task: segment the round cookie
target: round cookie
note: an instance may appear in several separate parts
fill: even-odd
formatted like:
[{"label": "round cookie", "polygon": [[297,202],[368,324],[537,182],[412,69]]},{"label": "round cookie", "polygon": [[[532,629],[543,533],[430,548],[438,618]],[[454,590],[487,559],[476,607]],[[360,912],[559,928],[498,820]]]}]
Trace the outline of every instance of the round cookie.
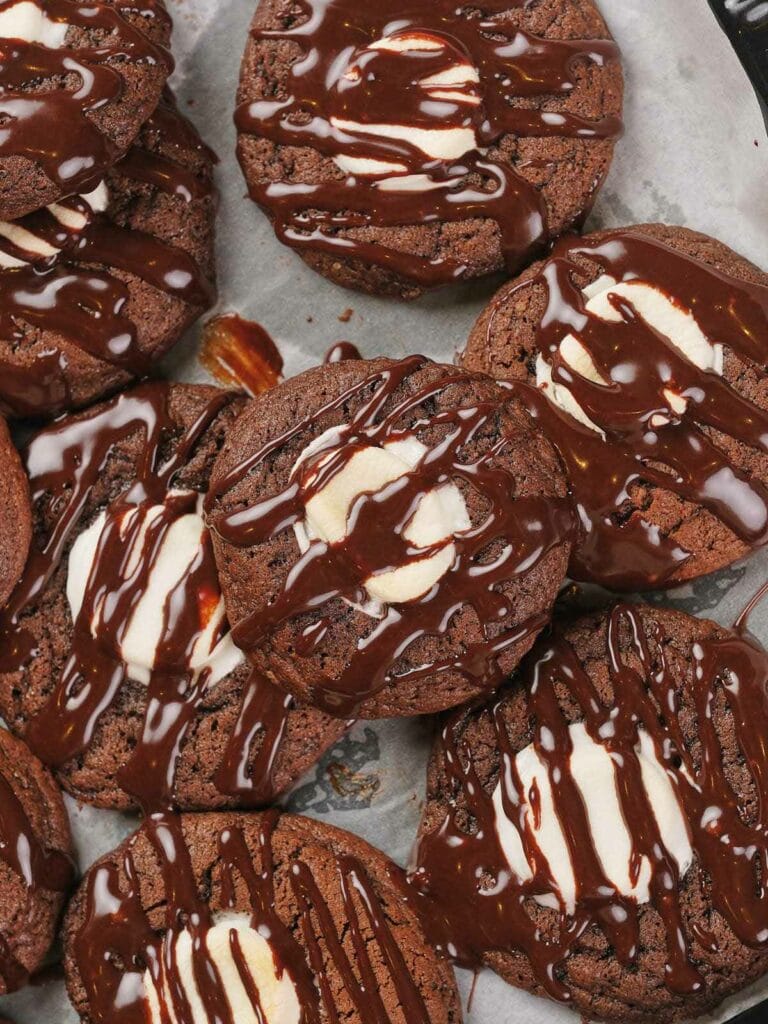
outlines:
[{"label": "round cookie", "polygon": [[65,963],[69,994],[83,1024],[105,1024],[115,1019],[115,1003],[120,1003],[119,1019],[126,1024],[186,1020],[192,1002],[203,1019],[218,1019],[224,1024],[251,1024],[262,1019],[274,1024],[343,1020],[351,1024],[378,1021],[460,1024],[460,1002],[450,966],[438,958],[423,936],[419,920],[400,892],[400,869],[361,839],[317,820],[268,812],[260,815],[214,814],[154,818],[91,869],[71,905],[65,925]]},{"label": "round cookie", "polygon": [[514,387],[561,454],[582,531],[570,567],[570,575],[618,590],[641,590],[678,584],[724,567],[768,540],[768,345],[768,276],[718,241],[686,229],[661,225],[643,225],[561,240],[550,258],[503,287],[476,323],[461,361],[465,367],[520,384]]},{"label": "round cookie", "polygon": [[321,0],[259,0],[243,60],[236,113],[239,159],[253,199],[267,212],[280,241],[295,248],[311,267],[340,285],[409,299],[430,288],[501,271],[516,272],[553,238],[582,221],[610,167],[616,136],[621,132],[622,74],[616,47],[592,0],[493,0],[481,9],[439,0],[372,5],[343,0],[328,5]]},{"label": "round cookie", "polygon": [[22,574],[30,544],[32,529],[32,523],[28,482],[5,421],[0,416],[0,471],[4,484],[0,499],[0,607],[5,602]]},{"label": "round cookie", "polygon": [[215,203],[212,181],[212,156],[190,124],[177,112],[172,96],[168,93],[129,152],[87,195],[71,197],[16,222],[0,224],[0,409],[14,416],[48,415],[81,406],[148,373],[213,299],[213,242]]},{"label": "round cookie", "polygon": [[207,506],[222,589],[234,635],[258,669],[299,698],[340,717],[380,718],[432,713],[496,688],[529,648],[546,621],[564,575],[572,529],[558,460],[520,404],[487,378],[414,356],[401,360],[348,360],[315,368],[256,398],[230,432],[213,472]]},{"label": "round cookie", "polygon": [[0,729],[0,994],[5,994],[24,986],[34,972],[41,968],[54,939],[66,892],[75,880],[69,822],[61,795],[51,775],[23,744],[4,729]]},{"label": "round cookie", "polygon": [[461,960],[489,965],[510,983],[569,1003],[587,1018],[638,1024],[660,1024],[697,1017],[768,970],[768,906],[759,880],[768,856],[763,816],[768,765],[763,737],[768,726],[768,655],[750,638],[672,610],[620,604],[611,609],[563,619],[535,646],[515,680],[487,705],[460,711],[446,722],[428,769],[428,790],[412,880],[438,910],[439,944],[454,943]]},{"label": "round cookie", "polygon": [[0,112],[5,123],[0,148],[0,220],[15,220],[71,194],[90,191],[129,147],[155,108],[174,63],[168,49],[172,24],[162,0],[97,0],[85,7],[71,0],[10,0],[0,11]]},{"label": "round cookie", "polygon": [[178,806],[199,809],[267,803],[303,773],[345,730],[345,723],[299,706],[258,675],[232,641],[219,592],[210,540],[202,519],[202,499],[214,460],[245,399],[235,392],[194,385],[147,383],[89,411],[58,420],[31,439],[24,456],[34,495],[34,536],[28,568],[0,619],[0,711],[13,730],[23,736],[77,799],[105,808]]}]

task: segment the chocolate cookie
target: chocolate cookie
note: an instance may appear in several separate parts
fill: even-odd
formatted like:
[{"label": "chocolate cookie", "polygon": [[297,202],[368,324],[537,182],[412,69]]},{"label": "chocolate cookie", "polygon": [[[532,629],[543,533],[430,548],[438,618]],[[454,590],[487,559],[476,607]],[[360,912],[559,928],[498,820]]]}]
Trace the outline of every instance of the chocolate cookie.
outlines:
[{"label": "chocolate cookie", "polygon": [[29,565],[0,620],[0,709],[5,719],[58,774],[65,788],[79,799],[102,807],[178,807],[198,809],[266,803],[293,781],[344,731],[344,723],[298,706],[259,675],[232,642],[219,591],[209,536],[202,519],[202,500],[213,462],[245,399],[235,393],[202,386],[154,383],[143,385],[89,411],[57,421],[33,438],[24,454],[34,496],[34,537]]},{"label": "chocolate cookie", "polygon": [[32,530],[32,523],[28,482],[5,421],[0,416],[0,473],[3,483],[0,499],[0,607],[5,602],[22,574],[28,553]]},{"label": "chocolate cookie", "polygon": [[767,707],[768,655],[747,637],[672,610],[621,604],[610,610],[563,620],[536,646],[514,682],[486,706],[459,712],[446,723],[433,755],[413,881],[426,895],[440,945],[450,942],[463,961],[488,964],[512,984],[567,1002],[589,1019],[655,1024],[694,1018],[768,971],[768,903],[762,883],[768,859],[764,809],[768,795]]},{"label": "chocolate cookie", "polygon": [[65,926],[65,963],[70,997],[84,1024],[154,1024],[192,1020],[215,1020],[225,1024],[293,1024],[343,1020],[349,1024],[408,1021],[417,1024],[458,1024],[462,1017],[451,968],[437,957],[423,936],[419,921],[400,893],[400,869],[358,837],[318,821],[272,812],[259,815],[215,814],[151,818],[139,831],[90,870],[71,906]]},{"label": "chocolate cookie", "polygon": [[15,220],[67,196],[92,191],[116,160],[125,153],[156,106],[174,62],[166,48],[170,41],[171,20],[161,0],[95,0],[86,6],[71,0],[9,0],[0,9],[0,114],[4,122],[0,145],[0,220]]},{"label": "chocolate cookie", "polygon": [[622,76],[617,49],[592,0],[490,0],[480,7],[443,0],[401,0],[379,5],[349,0],[260,0],[243,60],[236,117],[239,134],[238,154],[252,197],[270,217],[280,241],[295,248],[311,267],[340,285],[410,299],[428,288],[506,270],[513,274],[552,238],[583,220],[607,172],[621,126]]},{"label": "chocolate cookie", "polygon": [[61,795],[51,776],[20,740],[14,738],[4,729],[0,729],[0,994],[11,992],[25,985],[30,975],[41,967],[53,941],[66,892],[75,879],[68,819]]},{"label": "chocolate cookie", "polygon": [[234,636],[260,671],[298,697],[339,716],[386,717],[428,713],[449,707],[497,687],[529,648],[546,621],[564,575],[570,547],[570,524],[559,461],[519,402],[486,378],[414,356],[403,360],[351,360],[312,369],[254,400],[229,434],[213,473],[207,505],[223,593]]},{"label": "chocolate cookie", "polygon": [[82,405],[147,373],[212,300],[214,200],[212,181],[212,156],[189,123],[181,117],[168,95],[142,130],[139,141],[89,194],[71,197],[15,223],[0,223],[0,408],[17,417],[50,414]]},{"label": "chocolate cookie", "polygon": [[638,590],[675,585],[721,568],[768,540],[768,276],[719,242],[683,228],[645,225],[561,240],[547,261],[536,265],[501,290],[473,328],[462,365],[520,384],[514,388],[560,453],[566,468],[576,514],[583,528],[569,570],[575,578],[599,582],[613,589]]}]

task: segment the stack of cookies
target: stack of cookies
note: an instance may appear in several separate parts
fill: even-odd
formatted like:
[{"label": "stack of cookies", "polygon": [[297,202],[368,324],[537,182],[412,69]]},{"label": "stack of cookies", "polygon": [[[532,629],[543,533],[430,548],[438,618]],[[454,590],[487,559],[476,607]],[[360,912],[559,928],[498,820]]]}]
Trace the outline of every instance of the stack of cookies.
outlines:
[{"label": "stack of cookies", "polygon": [[[159,379],[152,366],[212,301],[213,159],[168,92],[170,19],[159,0],[8,0],[0,5],[0,303],[0,404],[14,431],[26,420],[24,446],[0,429],[0,711],[9,731],[0,731],[0,992],[11,993],[38,973],[59,935],[70,1002],[86,1024],[459,1024],[463,1016],[452,966],[489,967],[509,982],[602,1021],[665,1024],[705,1013],[768,971],[768,654],[746,633],[746,615],[732,629],[618,595],[667,588],[723,569],[768,541],[768,277],[720,243],[685,229],[655,224],[576,235],[607,172],[620,126],[622,78],[617,49],[591,0],[490,0],[479,9],[428,0],[261,0],[246,47],[236,114],[240,160],[253,195],[282,239],[334,283],[407,299],[439,285],[506,270],[510,277],[481,316],[453,367],[421,356],[362,358],[347,344],[320,365],[260,393]],[[422,819],[409,873],[353,834],[279,809],[282,797],[357,720],[430,716],[436,730]],[[62,791],[92,807],[141,813],[139,828],[79,881]],[[595,610],[578,613],[562,596],[569,578],[603,587]]]}]

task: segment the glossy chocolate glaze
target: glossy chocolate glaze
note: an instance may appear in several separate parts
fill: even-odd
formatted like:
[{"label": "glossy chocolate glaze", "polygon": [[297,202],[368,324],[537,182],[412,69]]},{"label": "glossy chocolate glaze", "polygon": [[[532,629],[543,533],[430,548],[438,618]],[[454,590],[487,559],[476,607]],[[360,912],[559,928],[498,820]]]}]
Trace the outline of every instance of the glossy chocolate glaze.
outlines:
[{"label": "glossy chocolate glaze", "polygon": [[236,314],[224,314],[205,323],[202,346],[198,357],[201,363],[220,383],[241,388],[253,397],[277,385],[282,378],[283,360],[277,345],[264,327],[257,322],[244,319]]},{"label": "glossy chocolate glaze", "polygon": [[[214,287],[191,256],[173,245],[138,230],[120,226],[106,214],[94,214],[86,202],[75,196],[59,205],[85,215],[88,223],[81,229],[66,228],[48,209],[21,219],[17,224],[61,250],[46,258],[27,253],[0,236],[0,249],[10,256],[28,261],[24,266],[0,270],[0,335],[23,346],[30,328],[60,336],[92,356],[136,377],[147,376],[153,361],[139,346],[137,328],[124,310],[130,294],[128,286],[114,270],[124,271],[198,310],[211,305]],[[24,366],[0,358],[0,409],[11,415],[24,416],[61,411],[71,403],[65,373],[67,359],[54,343]],[[116,175],[148,184],[190,202],[211,192],[211,186],[171,159],[135,146],[116,169]],[[202,149],[202,144],[167,97],[147,124],[171,144]]]},{"label": "glossy chocolate glaze", "polygon": [[[45,848],[35,833],[31,822],[9,779],[0,772],[0,858],[22,880],[30,894],[45,890],[60,893],[64,892],[74,883],[75,873],[73,862],[63,852]],[[0,975],[6,992],[14,991],[28,982],[29,978],[28,972],[13,954],[5,937],[0,934]]]},{"label": "glossy chocolate glaze", "polygon": [[[170,31],[170,17],[158,0],[118,0],[110,4],[95,0],[84,3],[77,0],[36,0],[49,20],[68,24],[79,31],[103,33],[103,42],[73,50],[65,45],[56,49],[18,39],[0,39],[0,113],[4,121],[0,141],[0,157],[24,157],[39,165],[64,194],[89,191],[121,155],[118,146],[100,131],[89,115],[120,98],[123,87],[120,63],[164,65],[170,74],[173,68],[172,56],[123,15],[129,12],[163,23]],[[65,80],[67,88],[56,84],[41,91],[40,79]]]},{"label": "glossy chocolate glaze", "polygon": [[[143,445],[133,484],[110,505],[73,633],[71,654],[46,705],[31,719],[25,739],[45,763],[58,768],[88,749],[101,717],[114,704],[128,676],[118,650],[134,609],[145,592],[164,535],[181,514],[195,510],[198,495],[187,492],[173,493],[174,479],[209,426],[236,395],[223,390],[212,397],[190,428],[180,436],[169,407],[170,384],[149,382],[82,416],[62,419],[33,438],[24,455],[34,503],[40,503],[51,526],[41,544],[33,548],[25,574],[0,617],[0,672],[21,672],[34,655],[34,639],[24,626],[25,609],[38,601],[81,527],[80,518],[91,488],[121,441],[140,432]],[[118,783],[148,812],[172,805],[175,770],[180,747],[205,693],[211,669],[191,670],[191,654],[218,601],[218,586],[210,539],[206,533],[200,554],[164,609],[163,627],[148,690],[142,733],[129,761],[119,770]],[[237,729],[229,741],[218,777],[221,790],[248,803],[263,804],[273,798],[272,775],[290,704],[254,671],[244,691]],[[149,522],[134,511],[161,505],[164,511]],[[90,633],[96,608],[101,609],[97,640]],[[258,731],[263,742],[254,757],[252,749]],[[176,438],[171,456],[165,455],[170,437]]]},{"label": "glossy chocolate glaze", "polygon": [[[629,517],[628,492],[646,483],[671,492],[713,513],[750,549],[768,541],[768,488],[734,462],[715,435],[719,431],[756,451],[768,453],[768,414],[714,372],[699,369],[636,312],[630,299],[612,299],[622,322],[607,322],[586,310],[586,299],[575,280],[586,259],[617,280],[648,282],[683,310],[692,313],[705,337],[729,350],[761,380],[764,376],[768,322],[768,287],[740,280],[649,237],[624,229],[592,241],[572,237],[561,240],[533,283],[546,289],[546,309],[537,326],[536,349],[551,366],[553,382],[565,385],[591,420],[604,432],[605,438],[548,402],[542,391],[517,383],[513,386],[559,452],[565,464],[581,535],[571,560],[570,575],[620,590],[648,589],[672,582],[690,554],[644,519],[641,510]],[[557,350],[561,340],[572,332],[580,339],[606,383],[602,385],[571,371]],[[686,411],[679,416],[663,393],[668,388],[687,399]],[[487,326],[490,340],[497,311],[515,300],[516,288],[499,299]],[[528,290],[532,284],[529,278],[518,287]]]},{"label": "glossy chocolate glaze", "polygon": [[[492,796],[478,778],[468,746],[460,737],[462,713],[453,716],[443,728],[440,752],[450,807],[442,824],[419,839],[412,885],[421,895],[422,911],[439,946],[464,964],[480,964],[491,950],[520,951],[529,959],[537,981],[551,997],[564,1001],[573,998],[560,968],[591,926],[600,927],[620,963],[630,969],[638,954],[638,905],[620,894],[605,876],[570,766],[571,740],[554,684],[565,688],[581,710],[590,737],[610,751],[616,765],[618,796],[632,843],[631,868],[636,873],[643,857],[651,866],[650,895],[667,937],[664,982],[675,993],[694,994],[704,988],[693,947],[710,948],[715,938],[697,926],[690,929],[683,908],[677,864],[664,845],[642,781],[637,749],[640,728],[653,740],[656,756],[672,781],[688,823],[695,859],[691,868],[703,886],[709,878],[708,897],[741,942],[757,950],[768,949],[768,896],[758,880],[768,867],[768,836],[762,811],[768,778],[768,754],[764,743],[768,722],[768,655],[748,637],[725,631],[693,645],[690,686],[696,713],[696,761],[679,723],[680,696],[668,666],[663,628],[655,622],[649,641],[638,609],[620,603],[610,612],[605,629],[605,656],[616,703],[607,707],[558,626],[526,662],[521,681],[526,688],[536,751],[546,767],[577,880],[577,907],[571,917],[561,910],[559,926],[545,937],[533,919],[531,897],[558,892],[546,863],[520,812],[523,794],[500,701],[487,708],[499,754],[504,814],[518,825],[534,878],[524,883],[511,873],[497,834]],[[725,697],[739,748],[757,791],[757,810],[752,814],[738,803],[728,778],[717,728],[709,712],[720,690]],[[620,634],[630,641],[631,661],[620,645]]]},{"label": "glossy chocolate glaze", "polygon": [[[406,965],[371,878],[362,862],[352,855],[336,854],[337,882],[347,916],[346,923],[351,944],[342,941],[325,897],[308,866],[296,855],[286,880],[299,911],[295,928],[286,927],[276,910],[272,835],[280,816],[273,810],[260,818],[258,850],[260,864],[256,866],[237,818],[218,835],[217,877],[221,879],[221,909],[242,908],[243,892],[247,893],[253,928],[269,939],[278,971],[287,971],[296,989],[303,1024],[343,1020],[338,998],[328,978],[328,961],[343,984],[343,1001],[350,1000],[354,1018],[366,1024],[390,1024],[377,980],[383,969],[391,978],[407,1021],[427,1024],[430,1018],[419,990]],[[161,1010],[169,1019],[188,1020],[189,1010],[180,979],[174,943],[163,943],[163,935],[188,928],[195,944],[196,986],[206,1018],[225,1024],[237,1024],[228,993],[208,953],[204,937],[214,922],[202,882],[196,877],[180,819],[171,815],[156,815],[146,820],[141,831],[151,841],[163,878],[166,900],[160,930],[143,906],[131,845],[127,846],[122,864],[97,866],[88,877],[84,917],[75,937],[73,951],[94,1024],[147,1024],[143,977],[146,968],[158,989],[162,980],[167,985]],[[260,1011],[259,995],[234,932],[231,950],[255,1010]]]},{"label": "glossy chocolate glaze", "polygon": [[324,358],[324,363],[328,365],[337,363],[346,360],[358,360],[363,358],[357,347],[353,343],[346,341],[339,341],[329,349]]},{"label": "glossy chocolate glaze", "polygon": [[[550,40],[504,26],[502,15],[525,0],[488,0],[481,11],[459,8],[450,0],[401,0],[378,7],[353,0],[300,0],[301,19],[285,29],[254,29],[254,39],[298,45],[303,53],[292,65],[285,96],[241,104],[235,115],[238,129],[284,146],[309,146],[328,157],[343,155],[398,164],[410,175],[426,175],[436,187],[412,191],[383,189],[358,175],[311,185],[278,181],[251,185],[251,197],[268,211],[280,240],[293,247],[383,266],[423,286],[437,286],[462,277],[467,267],[452,259],[431,259],[349,235],[349,229],[462,221],[486,217],[498,222],[506,265],[511,273],[548,240],[547,212],[539,191],[515,171],[496,147],[504,137],[556,136],[589,139],[616,138],[622,126],[614,116],[592,121],[567,112],[552,114],[528,106],[526,101],[547,94],[567,94],[573,87],[573,67],[580,60],[602,65],[619,57],[617,48],[611,40]],[[409,141],[340,129],[332,120],[409,126],[421,130],[473,128],[477,145],[456,161],[431,158]],[[422,83],[468,60],[481,80],[470,88],[476,105],[424,93]],[[367,49],[385,36],[397,40],[416,34],[435,38],[445,45],[436,51]]]},{"label": "glossy chocolate glaze", "polygon": [[[316,540],[296,564],[275,600],[233,624],[233,637],[245,652],[256,650],[283,623],[339,597],[358,604],[366,598],[362,582],[374,574],[409,565],[441,551],[447,540],[426,549],[415,549],[403,532],[423,496],[448,481],[460,482],[477,491],[489,504],[487,518],[468,532],[452,538],[457,553],[453,566],[426,595],[416,601],[390,606],[374,632],[355,651],[339,678],[319,678],[312,697],[316,706],[337,717],[352,717],[363,702],[393,681],[423,679],[454,671],[490,691],[504,679],[498,659],[506,650],[539,631],[548,619],[544,612],[512,627],[502,625],[511,612],[508,599],[499,589],[507,581],[525,573],[570,536],[572,523],[562,501],[537,497],[509,499],[516,486],[510,473],[496,462],[509,440],[503,436],[472,464],[462,463],[455,453],[495,421],[504,397],[469,407],[443,410],[413,428],[448,428],[447,434],[397,486],[357,499],[345,539],[331,546]],[[225,542],[243,547],[265,542],[304,518],[305,506],[363,447],[382,445],[411,434],[400,426],[412,411],[468,377],[460,370],[392,404],[391,400],[399,387],[428,362],[416,355],[374,372],[291,429],[267,444],[213,485],[207,499],[211,526]],[[215,511],[216,500],[290,440],[310,428],[312,422],[359,396],[368,396],[337,438],[315,454],[281,492],[268,495],[252,506],[228,514]],[[483,640],[467,644],[463,653],[395,675],[394,666],[405,650],[421,637],[444,635],[454,614],[464,607],[473,608],[483,628]],[[309,654],[324,637],[328,625],[322,619],[303,637],[301,654]],[[478,562],[497,541],[504,550],[479,573]]]}]

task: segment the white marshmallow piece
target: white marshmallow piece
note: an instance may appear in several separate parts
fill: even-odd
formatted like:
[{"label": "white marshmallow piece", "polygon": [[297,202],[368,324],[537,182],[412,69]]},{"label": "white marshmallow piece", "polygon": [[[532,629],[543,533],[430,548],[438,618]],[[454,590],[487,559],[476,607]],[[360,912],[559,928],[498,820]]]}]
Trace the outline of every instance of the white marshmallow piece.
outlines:
[{"label": "white marshmallow piece", "polygon": [[[434,128],[420,128],[403,124],[364,123],[331,116],[330,123],[337,130],[353,136],[373,136],[405,142],[422,152],[427,158],[449,162],[459,159],[477,147],[477,138],[473,127],[440,127],[438,118]],[[334,161],[345,174],[376,179],[377,186],[387,191],[427,191],[444,186],[423,174],[406,174],[407,166],[397,162],[341,154],[334,156]],[[417,85],[424,90],[426,100],[448,102],[476,108],[480,102],[475,86],[480,82],[477,69],[457,53],[456,63],[439,73],[424,78]],[[397,52],[444,50],[447,44],[441,39],[425,33],[414,32],[385,37],[371,44],[367,49]],[[359,72],[351,66],[345,73],[346,79],[355,80]]]},{"label": "white marshmallow piece", "polygon": [[[220,914],[204,937],[207,954],[215,966],[222,988],[231,1008],[231,1018],[241,1024],[299,1024],[302,1014],[296,988],[286,968],[279,973],[271,944],[251,924],[247,914]],[[167,950],[163,950],[160,978],[156,984],[149,971],[144,972],[144,985],[149,1011],[150,1024],[209,1024],[209,1017],[205,1011],[196,979],[195,961],[201,955],[195,949],[191,933],[186,930],[169,934],[162,941],[174,944],[172,959],[177,968],[177,978],[191,1011],[191,1017],[180,1020],[174,1011],[169,983],[164,966]],[[251,1002],[232,949],[233,934],[236,939],[240,955],[257,991],[262,1017]]]},{"label": "white marshmallow piece", "polygon": [[17,39],[40,44],[55,49],[63,46],[70,25],[49,18],[40,3],[32,0],[20,0],[0,11],[0,39]]},{"label": "white marshmallow piece", "polygon": [[[374,616],[381,614],[380,604],[403,603],[421,598],[449,571],[456,557],[453,536],[469,529],[471,524],[463,497],[454,483],[447,483],[425,494],[403,532],[403,536],[416,550],[442,545],[438,552],[368,577],[364,582],[365,589],[375,603],[361,609]],[[294,527],[300,550],[305,551],[314,538],[330,544],[340,544],[347,535],[349,518],[356,500],[364,494],[375,494],[415,469],[429,450],[413,436],[378,447],[368,447],[356,452],[319,493],[312,496],[305,506],[305,522]],[[303,451],[294,469],[322,447],[329,434],[334,434],[333,440],[339,441],[339,429],[333,428]]]},{"label": "white marshmallow piece", "polygon": [[[61,251],[25,228],[21,223],[0,221],[0,237],[7,239],[16,247],[32,255],[33,259],[45,259],[55,256]],[[60,203],[53,203],[46,208],[62,226],[73,231],[82,231],[88,224],[87,216]],[[90,207],[94,214],[104,213],[109,203],[109,193],[106,183],[102,181],[91,193],[80,196]],[[13,269],[26,265],[30,262],[5,253],[0,247],[0,269]]]},{"label": "white marshmallow piece", "polygon": [[[622,770],[603,745],[594,741],[582,722],[568,727],[573,748],[570,760],[570,771],[584,804],[595,850],[605,875],[620,894],[642,905],[650,900],[651,865],[647,857],[643,857],[637,878],[633,881],[630,870],[632,839],[623,815],[617,785],[617,773]],[[535,843],[546,859],[558,892],[540,894],[536,899],[541,905],[564,909],[567,914],[574,914],[579,894],[579,885],[560,817],[561,813],[546,768],[533,744],[516,754],[515,763],[524,796],[522,811]],[[636,751],[640,765],[642,781],[665,848],[683,877],[694,861],[687,822],[672,781],[657,756],[653,741],[644,730],[640,730]],[[497,835],[510,869],[521,882],[531,881],[533,873],[517,823],[507,817],[504,810],[502,781],[493,793]],[[528,797],[534,787],[538,791],[539,812],[538,828]]]},{"label": "white marshmallow piece", "polygon": [[[202,518],[202,495],[198,500],[197,511],[180,517],[168,528],[152,569],[147,588],[134,609],[118,653],[125,665],[130,678],[147,686],[156,661],[164,623],[164,609],[169,596],[184,578],[197,557],[207,529]],[[244,657],[228,633],[217,640],[225,614],[223,597],[219,601],[196,642],[188,665],[178,667],[198,674],[206,668],[209,672],[208,686],[213,686],[238,666]],[[107,518],[103,511],[87,529],[78,536],[70,551],[66,591],[73,621],[80,615],[86,590]],[[143,516],[132,551],[128,555],[127,573],[136,568],[142,553],[147,530],[163,511],[163,505],[146,508],[133,507],[123,514],[121,530],[122,536],[136,516]],[[91,635],[97,639],[101,620],[99,608],[90,624]]]},{"label": "white marshmallow piece", "polygon": [[[588,300],[585,306],[587,312],[607,322],[620,323],[623,315],[611,302],[612,295],[626,299],[647,324],[666,338],[690,362],[700,370],[722,376],[724,360],[723,344],[713,342],[704,334],[692,313],[686,311],[655,286],[639,281],[618,282],[609,275],[603,275],[582,291]],[[545,391],[549,401],[581,423],[604,437],[602,429],[593,422],[565,383],[553,382],[550,364],[539,353],[536,366],[537,386]],[[571,333],[560,342],[559,351],[564,362],[574,374],[598,384],[609,384],[598,371],[591,356],[580,339]],[[672,413],[680,417],[686,412],[687,399],[670,388],[664,388],[662,394]],[[670,418],[657,413],[649,425],[658,428],[670,422]]]}]

